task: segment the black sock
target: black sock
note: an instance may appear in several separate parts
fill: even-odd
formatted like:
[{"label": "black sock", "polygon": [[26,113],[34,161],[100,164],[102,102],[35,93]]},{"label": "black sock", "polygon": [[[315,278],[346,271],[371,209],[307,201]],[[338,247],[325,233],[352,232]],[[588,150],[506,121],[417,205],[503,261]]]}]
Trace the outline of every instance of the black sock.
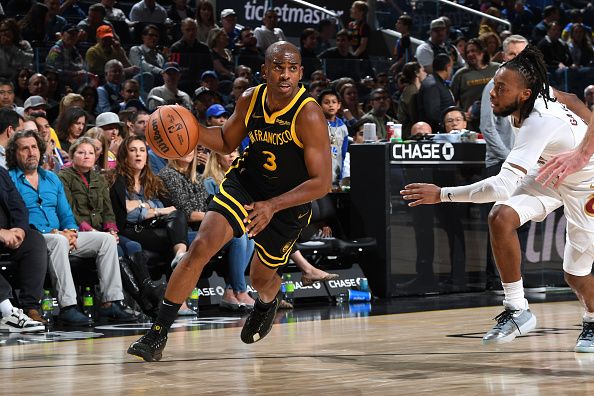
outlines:
[{"label": "black sock", "polygon": [[268,310],[274,306],[275,300],[272,301],[268,303],[264,303],[260,298],[257,298],[255,304],[255,308],[262,312],[264,312]]},{"label": "black sock", "polygon": [[[152,328],[152,329],[160,332],[164,330],[164,331],[168,331],[171,326],[177,317],[178,316],[178,312],[182,304],[177,304],[170,301],[164,298],[159,307],[159,312],[156,320]],[[159,326],[159,329],[154,327]]]}]

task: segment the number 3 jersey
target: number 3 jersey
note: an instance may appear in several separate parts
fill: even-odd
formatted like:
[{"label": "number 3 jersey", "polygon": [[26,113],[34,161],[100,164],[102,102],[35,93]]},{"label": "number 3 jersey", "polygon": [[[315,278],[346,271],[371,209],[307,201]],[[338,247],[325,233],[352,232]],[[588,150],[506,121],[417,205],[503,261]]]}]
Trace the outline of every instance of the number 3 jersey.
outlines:
[{"label": "number 3 jersey", "polygon": [[302,86],[288,105],[282,109],[275,112],[270,112],[265,103],[267,88],[265,83],[255,88],[244,122],[248,130],[249,144],[241,157],[237,159],[232,168],[237,175],[239,181],[255,201],[263,200],[283,194],[310,178],[305,164],[303,144],[298,138],[296,128],[296,118],[306,103],[314,100]]}]

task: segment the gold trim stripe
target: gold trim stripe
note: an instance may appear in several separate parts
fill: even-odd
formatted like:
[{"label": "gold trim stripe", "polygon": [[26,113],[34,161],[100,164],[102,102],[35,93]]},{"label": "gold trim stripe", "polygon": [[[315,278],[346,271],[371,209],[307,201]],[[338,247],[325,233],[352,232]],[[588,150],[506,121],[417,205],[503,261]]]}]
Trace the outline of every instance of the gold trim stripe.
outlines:
[{"label": "gold trim stripe", "polygon": [[291,124],[291,134],[292,138],[296,145],[297,145],[301,148],[304,148],[303,144],[299,139],[296,134],[295,126],[296,122],[296,119],[300,111],[305,104],[314,101],[317,105],[317,102],[311,97],[304,99],[303,101],[299,106],[296,111]]},{"label": "gold trim stripe", "polygon": [[222,206],[230,212],[235,218],[240,225],[244,233],[246,232],[245,226],[243,222],[239,217],[236,212],[232,210],[230,206],[215,196],[213,200]]}]

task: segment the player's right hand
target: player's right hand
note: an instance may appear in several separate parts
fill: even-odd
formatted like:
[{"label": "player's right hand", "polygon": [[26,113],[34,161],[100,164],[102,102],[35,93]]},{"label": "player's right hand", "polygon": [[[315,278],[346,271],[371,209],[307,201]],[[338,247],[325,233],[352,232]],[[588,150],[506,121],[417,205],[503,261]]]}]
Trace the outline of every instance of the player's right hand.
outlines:
[{"label": "player's right hand", "polygon": [[403,199],[411,201],[408,206],[412,207],[417,206],[423,204],[435,204],[441,202],[440,194],[441,188],[433,184],[423,183],[413,183],[405,186],[404,189],[399,192],[403,197]]}]

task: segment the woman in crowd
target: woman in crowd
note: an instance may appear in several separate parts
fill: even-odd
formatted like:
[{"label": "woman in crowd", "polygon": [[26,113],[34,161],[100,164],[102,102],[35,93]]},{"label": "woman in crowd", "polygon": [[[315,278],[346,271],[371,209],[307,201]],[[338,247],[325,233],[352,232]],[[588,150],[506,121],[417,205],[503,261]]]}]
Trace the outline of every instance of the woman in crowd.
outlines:
[{"label": "woman in crowd", "polygon": [[402,138],[407,139],[411,134],[411,128],[414,123],[418,121],[417,100],[418,93],[421,83],[427,75],[422,66],[418,62],[414,61],[405,64],[402,70],[402,73],[407,85],[402,92],[398,109],[397,118],[402,124]]},{"label": "woman in crowd", "polygon": [[[56,102],[60,102],[62,98],[63,92],[63,87],[61,87],[59,75],[56,71],[47,70],[43,73],[47,77],[48,85],[47,97],[50,101],[55,100]],[[70,87],[66,87],[70,91]]]},{"label": "woman in crowd", "polygon": [[115,156],[109,149],[109,142],[104,133],[103,129],[98,127],[93,127],[85,132],[84,136],[92,139],[93,144],[95,148],[95,154],[96,158],[95,167],[95,171],[102,172],[106,170],[115,168],[116,161],[115,160]]},{"label": "woman in crowd", "polygon": [[171,265],[176,264],[187,249],[187,222],[186,215],[181,211],[176,210],[175,206],[170,205],[166,190],[161,179],[154,175],[147,162],[148,158],[146,144],[142,138],[134,136],[128,136],[122,143],[117,154],[117,162],[111,185],[110,193],[112,204],[116,217],[116,224],[122,235],[141,244],[144,249],[175,256]]},{"label": "woman in crowd", "polygon": [[[501,46],[502,42],[500,38],[496,33],[492,32],[488,32],[481,35],[479,39],[483,44],[486,49],[489,56],[491,62],[497,62],[499,63],[503,61],[503,54]],[[463,54],[465,53],[466,44],[460,53]]]},{"label": "woman in crowd", "polygon": [[20,30],[17,23],[13,18],[3,20],[0,24],[0,76],[9,80],[14,80],[17,72],[23,68],[32,68],[33,55],[33,51],[30,45],[27,41],[21,41],[20,34]]},{"label": "woman in crowd", "polygon": [[85,104],[85,100],[83,96],[79,94],[69,93],[63,97],[59,102],[59,114],[63,114],[67,109],[74,107],[78,107],[84,109]]},{"label": "woman in crowd", "polygon": [[568,42],[572,60],[575,67],[587,67],[591,66],[594,59],[594,51],[592,45],[592,41],[582,23],[574,23],[570,30],[570,36]]},{"label": "woman in crowd", "polygon": [[80,137],[85,130],[87,116],[85,111],[78,107],[73,107],[68,109],[62,114],[58,118],[56,122],[56,130],[62,149],[69,152],[70,145]]},{"label": "woman in crowd", "polygon": [[221,80],[234,80],[234,75],[233,71],[234,63],[232,52],[227,48],[229,42],[229,38],[226,32],[221,28],[216,27],[212,29],[209,33],[207,41],[207,44],[211,51],[211,55],[214,69]]},{"label": "woman in crowd", "polygon": [[359,98],[358,91],[355,85],[350,83],[346,83],[341,87],[339,92],[342,99],[342,114],[346,125],[350,128],[356,122],[365,114],[361,105],[359,102]]},{"label": "woman in crowd", "polygon": [[14,81],[15,93],[15,103],[19,106],[23,106],[24,102],[30,95],[28,88],[28,84],[29,78],[34,74],[30,68],[25,67],[17,71],[16,76]]},{"label": "woman in crowd", "polygon": [[208,0],[198,0],[196,8],[196,20],[198,27],[198,34],[197,39],[205,44],[207,42],[209,31],[214,28],[219,26],[215,25],[214,8],[212,3]]}]

